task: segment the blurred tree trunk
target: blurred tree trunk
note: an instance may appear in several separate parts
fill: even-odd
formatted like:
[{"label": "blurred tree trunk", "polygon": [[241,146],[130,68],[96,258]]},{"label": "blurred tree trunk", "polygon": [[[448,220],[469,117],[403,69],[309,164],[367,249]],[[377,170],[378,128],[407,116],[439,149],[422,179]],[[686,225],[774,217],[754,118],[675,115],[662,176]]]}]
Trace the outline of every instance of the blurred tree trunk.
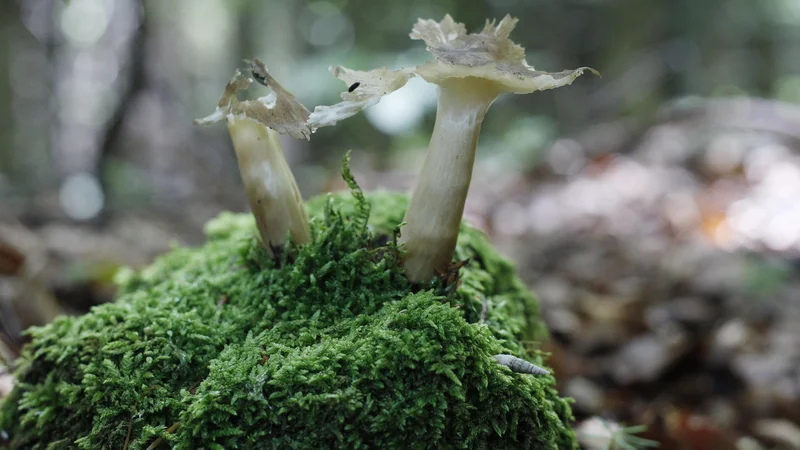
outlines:
[{"label": "blurred tree trunk", "polygon": [[759,70],[756,71],[757,75],[755,82],[755,87],[760,95],[766,98],[772,97],[773,93],[774,83],[781,78],[778,66],[778,57],[776,47],[776,40],[774,32],[766,32],[756,35],[753,43],[754,51],[753,53],[760,56],[759,66]]},{"label": "blurred tree trunk", "polygon": [[[259,56],[265,61],[273,76],[280,81],[284,83],[293,76],[292,69],[297,67],[297,61],[304,53],[296,28],[299,13],[298,8],[304,6],[304,2],[299,2],[295,0],[284,0],[272,2],[254,1],[247,6],[252,9],[252,14],[248,14],[245,8],[240,35],[242,48],[253,53],[249,56]],[[294,165],[306,159],[306,155],[309,151],[309,146],[306,142],[281,136],[280,141],[289,164]]]},{"label": "blurred tree trunk", "polygon": [[[146,75],[148,31],[152,25],[151,13],[145,12],[142,16],[139,26],[130,37],[130,60],[122,67],[127,67],[129,80],[123,88],[115,110],[106,122],[102,137],[98,156],[95,162],[94,172],[98,178],[106,198],[110,200],[113,194],[109,177],[111,173],[110,167],[119,148],[129,110],[133,104],[133,100],[146,89]],[[107,224],[110,217],[110,201],[105,201],[103,208],[95,219],[95,224],[100,225]],[[140,0],[136,2],[142,11],[146,11],[144,1]]]},{"label": "blurred tree trunk", "polygon": [[12,55],[12,46],[15,41],[14,37],[18,30],[19,7],[16,1],[8,0],[0,2],[0,100],[0,123],[4,125],[0,127],[0,173],[13,176],[17,165],[14,160],[13,141],[13,130],[12,126],[13,120],[11,79],[10,79]]}]

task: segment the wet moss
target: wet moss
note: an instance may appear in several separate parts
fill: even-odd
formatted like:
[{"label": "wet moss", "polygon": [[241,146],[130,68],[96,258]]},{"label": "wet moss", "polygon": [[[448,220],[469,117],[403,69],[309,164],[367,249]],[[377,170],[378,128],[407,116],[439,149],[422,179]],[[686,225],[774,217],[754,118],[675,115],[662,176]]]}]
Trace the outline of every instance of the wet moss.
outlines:
[{"label": "wet moss", "polygon": [[569,403],[556,394],[553,377],[515,374],[491,358],[496,353],[510,353],[544,366],[541,355],[522,344],[545,337],[534,298],[480,232],[464,224],[455,258],[468,261],[462,268],[422,286],[409,284],[402,272],[396,234],[408,200],[403,194],[375,193],[365,198],[354,185],[352,191],[310,200],[312,242],[299,248],[288,246],[274,259],[259,246],[252,216],[223,213],[206,226],[207,241],[200,248],[176,248],[140,272],[120,272],[118,299],[79,317],[60,317],[51,324],[30,330],[33,342],[25,348],[16,376],[19,384],[0,407],[0,426],[10,448],[57,449],[143,448],[162,438],[161,448],[533,448],[566,449],[575,447]]}]

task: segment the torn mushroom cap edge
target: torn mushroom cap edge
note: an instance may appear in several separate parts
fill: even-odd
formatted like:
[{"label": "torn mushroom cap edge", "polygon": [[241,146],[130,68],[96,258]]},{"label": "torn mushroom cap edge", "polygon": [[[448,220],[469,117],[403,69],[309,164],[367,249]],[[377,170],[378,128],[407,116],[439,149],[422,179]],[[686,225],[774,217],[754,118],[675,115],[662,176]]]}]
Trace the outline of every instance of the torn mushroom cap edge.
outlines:
[{"label": "torn mushroom cap edge", "polygon": [[[489,82],[498,95],[504,93],[524,94],[566,86],[587,71],[599,76],[599,72],[588,66],[559,72],[547,72],[535,70],[525,59],[525,49],[508,38],[519,20],[507,15],[498,23],[488,20],[481,33],[467,33],[464,24],[456,23],[448,13],[441,22],[419,19],[409,35],[411,39],[424,41],[434,60],[412,68],[393,70],[384,67],[368,71],[358,71],[339,66],[333,66],[328,69],[346,84],[347,90],[341,94],[342,102],[328,106],[317,106],[311,114],[308,123],[313,131],[321,127],[333,125],[379,102],[380,98],[404,86],[410,77],[417,75],[434,84],[440,84],[451,78],[475,78]],[[349,89],[357,82],[358,89]]]},{"label": "torn mushroom cap edge", "polygon": [[237,68],[233,77],[226,86],[214,112],[203,118],[194,120],[195,124],[204,125],[221,121],[229,116],[233,116],[250,119],[260,123],[274,130],[280,134],[286,134],[298,139],[310,140],[311,130],[307,123],[310,112],[300,103],[270,75],[265,66],[257,57],[252,60],[245,60],[250,66],[250,71],[258,82],[268,87],[271,91],[269,95],[257,99],[240,101],[237,97],[239,93],[248,89],[254,80],[245,76]]}]

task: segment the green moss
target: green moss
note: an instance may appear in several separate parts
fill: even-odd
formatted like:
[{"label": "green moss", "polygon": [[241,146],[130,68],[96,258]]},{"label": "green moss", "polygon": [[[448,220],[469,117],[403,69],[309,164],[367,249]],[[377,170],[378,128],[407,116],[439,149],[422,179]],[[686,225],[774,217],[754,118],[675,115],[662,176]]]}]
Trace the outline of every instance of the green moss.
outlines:
[{"label": "green moss", "polygon": [[[286,248],[278,259],[269,257],[256,240],[252,217],[225,213],[206,225],[207,241],[201,248],[176,248],[139,273],[125,271],[118,276],[121,291],[116,302],[99,306],[82,317],[61,317],[49,325],[31,330],[32,342],[24,351],[16,389],[0,408],[0,426],[10,448],[61,449],[143,448],[162,437],[161,448],[444,448],[575,448],[569,404],[556,394],[553,377],[515,374],[491,358],[496,353],[511,353],[543,366],[541,354],[526,352],[523,342],[544,337],[535,301],[516,276],[511,265],[498,255],[481,233],[464,225],[457,250],[457,260],[471,259],[460,271],[460,285],[435,280],[428,286],[411,286],[402,274],[395,237],[407,200],[402,194],[374,193],[365,202],[358,191],[313,199],[308,203],[313,241],[301,248]],[[489,306],[486,323],[480,323],[483,301]]]}]

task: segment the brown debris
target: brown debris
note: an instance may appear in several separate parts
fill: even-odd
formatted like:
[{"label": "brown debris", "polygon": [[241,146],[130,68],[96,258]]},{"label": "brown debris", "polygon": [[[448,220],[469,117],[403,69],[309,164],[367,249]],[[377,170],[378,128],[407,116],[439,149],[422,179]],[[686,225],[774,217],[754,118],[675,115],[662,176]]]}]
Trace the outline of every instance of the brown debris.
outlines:
[{"label": "brown debris", "polygon": [[22,268],[25,262],[25,256],[18,250],[10,244],[0,240],[0,275],[5,275],[9,276],[16,275]]}]

